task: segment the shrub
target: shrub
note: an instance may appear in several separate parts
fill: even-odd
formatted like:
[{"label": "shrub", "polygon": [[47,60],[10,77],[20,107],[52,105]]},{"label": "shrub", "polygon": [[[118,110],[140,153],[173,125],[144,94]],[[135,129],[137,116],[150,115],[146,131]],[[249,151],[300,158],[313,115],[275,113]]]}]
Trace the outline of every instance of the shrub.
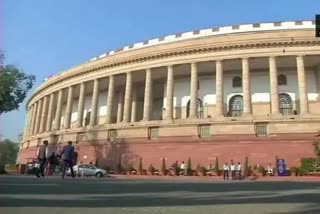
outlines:
[{"label": "shrub", "polygon": [[317,161],[315,158],[302,158],[300,161],[300,166],[302,175],[303,174],[309,174],[310,172],[314,172],[315,170],[315,165]]},{"label": "shrub", "polygon": [[220,173],[219,162],[218,157],[216,157],[214,169],[214,172],[218,173],[216,174]]},{"label": "shrub", "polygon": [[191,159],[190,156],[187,163],[186,172],[188,176],[192,175],[192,170]]},{"label": "shrub", "polygon": [[121,162],[121,156],[118,161],[117,168],[118,173],[121,173],[123,170]]},{"label": "shrub", "polygon": [[320,159],[320,141],[316,141],[312,144],[314,145],[314,149],[315,155],[319,157]]},{"label": "shrub", "polygon": [[298,167],[293,166],[293,167],[290,168],[291,173],[295,174],[297,177],[299,175],[299,171],[300,171]]},{"label": "shrub", "polygon": [[202,175],[205,175],[207,171],[207,169],[205,167],[201,166],[200,165],[199,170]]},{"label": "shrub", "polygon": [[152,176],[156,170],[152,165],[153,164],[151,164],[148,169],[148,171],[149,171]]},{"label": "shrub", "polygon": [[285,176],[286,175],[287,176],[291,176],[292,174],[293,173],[289,170],[286,170]]},{"label": "shrub", "polygon": [[248,158],[246,155],[244,166],[244,172],[245,176],[249,176],[249,169]]},{"label": "shrub", "polygon": [[139,163],[139,172],[141,176],[143,173],[143,167],[142,162],[142,158],[140,158]]},{"label": "shrub", "polygon": [[257,170],[258,170],[259,173],[266,174],[266,171],[264,166],[260,165]]},{"label": "shrub", "polygon": [[166,165],[165,158],[163,158],[162,161],[161,171],[163,175],[167,175],[167,170]]},{"label": "shrub", "polygon": [[131,172],[132,171],[136,171],[136,169],[131,165],[128,166],[128,171]]}]

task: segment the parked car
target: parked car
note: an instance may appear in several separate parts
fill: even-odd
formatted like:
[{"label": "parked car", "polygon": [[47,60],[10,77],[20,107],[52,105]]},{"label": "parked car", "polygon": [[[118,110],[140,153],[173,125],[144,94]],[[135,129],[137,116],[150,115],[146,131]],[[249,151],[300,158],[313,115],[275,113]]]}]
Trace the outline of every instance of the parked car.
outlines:
[{"label": "parked car", "polygon": [[[90,164],[78,164],[80,165],[75,165],[73,168],[75,174],[79,176],[91,176],[102,177],[106,175],[107,175],[107,171],[103,169],[102,169]],[[71,172],[69,168],[66,174],[71,175]]]}]

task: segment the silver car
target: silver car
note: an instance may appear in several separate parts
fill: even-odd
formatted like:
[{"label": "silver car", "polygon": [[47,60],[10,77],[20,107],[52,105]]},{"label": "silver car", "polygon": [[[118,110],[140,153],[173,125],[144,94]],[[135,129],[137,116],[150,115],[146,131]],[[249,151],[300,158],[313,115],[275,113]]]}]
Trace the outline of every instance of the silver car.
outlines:
[{"label": "silver car", "polygon": [[[96,166],[89,164],[78,164],[80,165],[75,165],[73,168],[75,174],[79,176],[91,176],[102,177],[106,175],[107,175],[107,171],[103,169],[99,168],[96,167]],[[69,176],[70,174],[71,176],[71,172],[69,168],[67,172]]]}]

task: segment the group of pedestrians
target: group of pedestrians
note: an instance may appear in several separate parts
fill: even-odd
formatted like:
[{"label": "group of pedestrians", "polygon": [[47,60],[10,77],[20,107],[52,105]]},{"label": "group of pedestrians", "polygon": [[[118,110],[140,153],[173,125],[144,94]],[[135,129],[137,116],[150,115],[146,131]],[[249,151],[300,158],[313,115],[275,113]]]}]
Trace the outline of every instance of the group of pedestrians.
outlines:
[{"label": "group of pedestrians", "polygon": [[59,157],[63,161],[62,178],[63,179],[64,179],[66,170],[69,166],[71,173],[72,177],[76,177],[75,176],[73,169],[74,152],[74,148],[72,145],[72,141],[68,141],[67,145],[64,146],[60,154],[56,155],[53,151],[49,156],[48,140],[44,140],[42,145],[40,145],[37,151],[38,168],[36,174],[37,178],[44,177],[45,175],[44,171],[49,164],[49,174],[53,173],[55,166],[55,164],[60,160],[56,159]]},{"label": "group of pedestrians", "polygon": [[223,166],[223,176],[224,180],[229,180],[229,176],[231,176],[231,179],[234,180],[241,180],[241,165],[239,161],[236,165],[231,159],[230,163],[229,165],[227,161]]}]

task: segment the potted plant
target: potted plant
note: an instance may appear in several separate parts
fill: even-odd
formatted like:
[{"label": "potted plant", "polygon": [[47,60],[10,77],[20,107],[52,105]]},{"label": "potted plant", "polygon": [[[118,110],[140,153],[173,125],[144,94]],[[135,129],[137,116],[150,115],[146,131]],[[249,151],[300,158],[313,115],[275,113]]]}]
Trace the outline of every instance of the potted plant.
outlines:
[{"label": "potted plant", "polygon": [[131,165],[129,165],[128,170],[129,175],[133,175],[137,173],[136,169]]},{"label": "potted plant", "polygon": [[199,172],[200,172],[202,176],[206,176],[206,173],[207,171],[205,167],[201,166],[200,168],[199,166]]},{"label": "potted plant", "polygon": [[216,176],[220,176],[221,174],[220,175],[221,172],[219,166],[219,162],[218,157],[216,157],[214,169],[214,171],[216,175]]},{"label": "potted plant", "polygon": [[156,170],[153,166],[151,163],[148,169],[148,171],[149,171],[151,175],[155,175],[154,174]]},{"label": "potted plant", "polygon": [[293,175],[298,176],[300,173],[300,171],[298,167],[293,166],[293,167],[290,168],[290,170],[292,174]]},{"label": "potted plant", "polygon": [[266,175],[266,171],[264,167],[265,166],[260,165],[257,170],[258,170],[259,177],[260,176],[262,177]]}]

